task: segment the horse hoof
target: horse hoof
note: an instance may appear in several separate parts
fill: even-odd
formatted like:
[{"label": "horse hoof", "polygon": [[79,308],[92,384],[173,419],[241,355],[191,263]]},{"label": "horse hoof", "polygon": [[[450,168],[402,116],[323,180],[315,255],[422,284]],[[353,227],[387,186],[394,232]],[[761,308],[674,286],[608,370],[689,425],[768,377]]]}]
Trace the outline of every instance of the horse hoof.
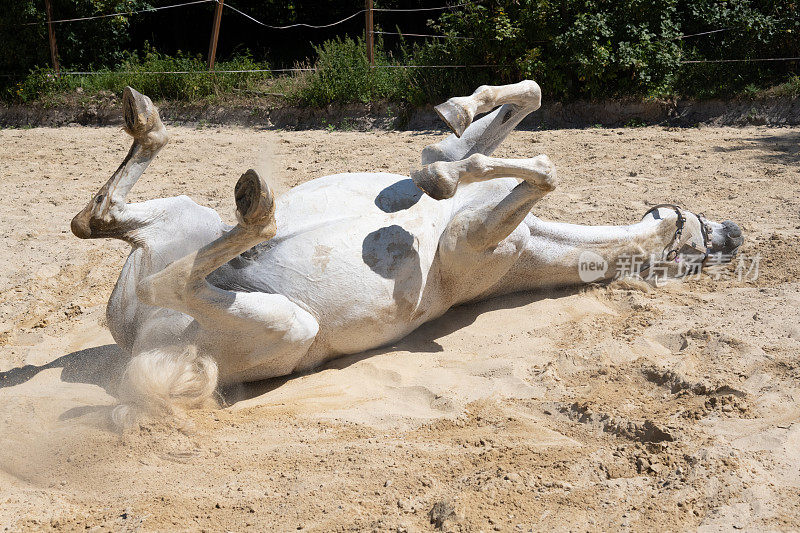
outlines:
[{"label": "horse hoof", "polygon": [[457,98],[452,98],[433,108],[439,116],[447,125],[452,132],[459,138],[471,123],[473,117],[467,108],[459,103]]},{"label": "horse hoof", "polygon": [[412,170],[411,177],[415,185],[435,200],[442,200],[451,198],[455,195],[458,185],[458,179],[448,175],[443,167],[442,162],[438,162],[423,166],[422,169]]},{"label": "horse hoof", "polygon": [[274,219],[274,197],[270,188],[254,169],[249,169],[240,178],[235,187],[235,200],[237,208],[237,217],[242,225],[249,226],[266,226]]},{"label": "horse hoof", "polygon": [[148,149],[160,149],[167,143],[168,137],[165,127],[161,121],[157,108],[148,97],[127,86],[123,92],[123,116],[126,132]]}]

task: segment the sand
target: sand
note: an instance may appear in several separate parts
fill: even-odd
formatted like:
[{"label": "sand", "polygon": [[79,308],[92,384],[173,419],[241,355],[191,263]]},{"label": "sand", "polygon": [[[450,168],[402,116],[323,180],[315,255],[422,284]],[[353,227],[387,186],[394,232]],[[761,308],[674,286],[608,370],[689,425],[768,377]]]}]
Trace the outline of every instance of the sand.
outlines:
[{"label": "sand", "polygon": [[[732,218],[746,231],[741,280],[734,265],[659,288],[623,283],[541,294],[526,293],[457,308],[393,346],[342,359],[313,373],[223,390],[224,409],[192,411],[188,427],[180,431],[155,422],[120,436],[106,424],[114,383],[123,360],[104,324],[105,305],[128,250],[122,242],[78,240],[69,233],[69,221],[123,159],[129,142],[117,128],[0,130],[0,526],[6,530],[425,531],[436,527],[452,531],[800,529],[800,276],[796,256],[800,243],[800,128],[589,129],[514,133],[497,153],[512,158],[547,153],[558,167],[561,186],[535,208],[540,217],[583,223],[626,223],[637,219],[652,203],[674,202],[718,220]],[[186,194],[233,222],[233,184],[243,170],[253,166],[267,172],[279,190],[334,172],[373,170],[407,173],[424,146],[443,136],[440,132],[277,131],[174,126],[172,140],[133,191],[132,200]],[[759,255],[758,276],[746,271]]]}]

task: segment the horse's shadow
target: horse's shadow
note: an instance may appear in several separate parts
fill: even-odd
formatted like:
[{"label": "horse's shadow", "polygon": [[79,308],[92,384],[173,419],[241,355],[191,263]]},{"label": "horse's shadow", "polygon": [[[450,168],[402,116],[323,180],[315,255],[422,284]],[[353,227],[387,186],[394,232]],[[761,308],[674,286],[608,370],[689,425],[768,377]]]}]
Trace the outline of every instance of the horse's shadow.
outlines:
[{"label": "horse's shadow", "polygon": [[[577,287],[557,290],[517,293],[459,306],[450,310],[441,317],[425,324],[399,341],[382,347],[356,354],[340,357],[310,372],[329,369],[340,370],[374,356],[392,351],[404,351],[418,353],[437,353],[444,350],[437,340],[472,324],[484,313],[495,310],[519,308],[537,301],[571,295],[583,289]],[[76,351],[62,356],[44,365],[26,365],[0,373],[0,389],[22,384],[34,378],[39,372],[54,368],[63,368],[61,378],[62,382],[91,384],[101,387],[110,395],[114,395],[118,381],[130,356],[115,344],[109,344]],[[268,393],[299,377],[298,373],[282,377],[224,387],[220,392],[224,404],[230,405]],[[78,416],[83,413],[77,412],[61,416]],[[83,407],[79,410],[92,410],[92,407]]]},{"label": "horse's shadow", "polygon": [[99,386],[110,394],[114,394],[117,382],[130,356],[115,344],[109,344],[76,351],[62,356],[44,365],[27,365],[0,372],[0,388],[11,387],[25,383],[42,371],[54,368],[63,368],[61,378],[62,382],[91,384]]},{"label": "horse's shadow", "polygon": [[341,370],[374,356],[394,351],[402,351],[414,353],[439,353],[445,349],[436,341],[472,324],[484,313],[497,310],[520,308],[532,303],[549,299],[569,296],[584,291],[585,287],[576,286],[558,289],[544,290],[532,292],[520,292],[462,305],[450,309],[441,317],[426,323],[399,341],[374,349],[355,354],[339,357],[321,366],[303,374],[299,374],[234,385],[220,391],[225,404],[230,405],[266,394],[303,375],[311,374],[325,370]]}]

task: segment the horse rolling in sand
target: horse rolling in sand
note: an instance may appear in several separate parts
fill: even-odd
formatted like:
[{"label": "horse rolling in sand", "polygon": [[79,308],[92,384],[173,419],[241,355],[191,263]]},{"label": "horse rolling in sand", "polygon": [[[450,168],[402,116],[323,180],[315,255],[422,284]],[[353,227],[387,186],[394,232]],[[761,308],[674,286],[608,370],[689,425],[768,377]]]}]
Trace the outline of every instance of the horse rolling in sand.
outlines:
[{"label": "horse rolling in sand", "polygon": [[[118,238],[133,246],[106,308],[109,328],[118,346],[132,354],[120,382],[119,401],[111,416],[122,427],[145,415],[180,415],[183,410],[210,404],[217,385],[253,381],[310,369],[336,357],[378,347],[397,340],[456,305],[516,291],[559,287],[583,283],[579,263],[588,251],[610,264],[626,256],[655,257],[663,273],[679,275],[680,260],[699,263],[716,254],[733,255],[743,241],[740,229],[732,222],[716,223],[674,206],[654,207],[641,221],[625,226],[586,226],[544,221],[530,213],[532,206],[557,185],[556,170],[545,154],[528,159],[497,159],[490,155],[525,116],[540,107],[541,90],[534,81],[524,81],[513,85],[479,87],[471,96],[452,98],[435,109],[454,134],[422,151],[422,167],[407,176],[378,172],[335,174],[303,183],[277,198],[253,169],[244,173],[235,186],[237,226],[224,225],[218,213],[183,196],[126,204],[127,194],[169,138],[151,99],[127,87],[123,99],[125,131],[134,138],[132,147],[117,171],[72,221],[72,233],[81,238]],[[492,112],[474,122],[476,114]]]}]

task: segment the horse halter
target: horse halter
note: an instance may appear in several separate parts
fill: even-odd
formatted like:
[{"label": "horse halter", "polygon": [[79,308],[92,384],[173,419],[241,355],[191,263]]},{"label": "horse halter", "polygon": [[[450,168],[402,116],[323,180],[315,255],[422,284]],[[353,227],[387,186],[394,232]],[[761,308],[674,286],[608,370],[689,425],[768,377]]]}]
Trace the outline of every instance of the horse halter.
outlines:
[{"label": "horse halter", "polygon": [[[664,248],[665,257],[667,261],[672,261],[676,259],[680,253],[678,248],[686,220],[682,212],[679,207],[673,204],[658,204],[647,211],[642,218],[643,218],[661,208],[668,208],[674,210],[678,216],[676,223],[676,229],[673,237],[669,243]],[[709,228],[703,213],[697,214],[689,212],[697,218],[700,225],[703,240],[702,249],[693,242],[688,243],[688,246],[697,251],[704,254],[701,264],[705,264],[710,254],[711,241]],[[675,246],[671,249],[667,250],[671,245]]]}]

